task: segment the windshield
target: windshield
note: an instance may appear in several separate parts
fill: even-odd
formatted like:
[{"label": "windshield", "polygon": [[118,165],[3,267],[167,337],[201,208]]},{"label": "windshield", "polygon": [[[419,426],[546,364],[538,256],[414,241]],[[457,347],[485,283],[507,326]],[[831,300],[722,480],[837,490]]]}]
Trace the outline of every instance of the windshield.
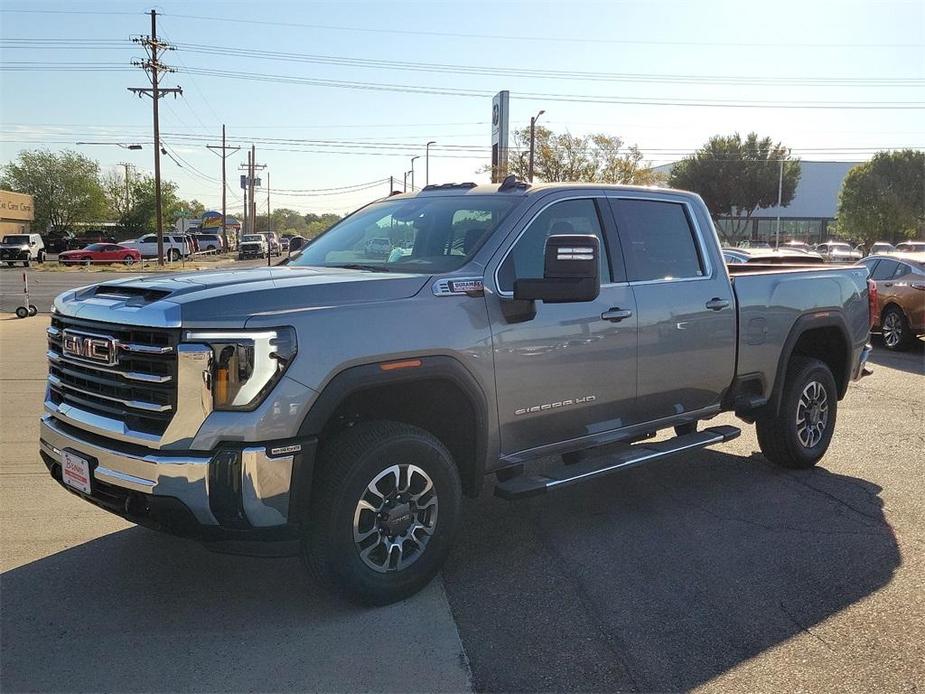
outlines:
[{"label": "windshield", "polygon": [[460,268],[514,207],[519,200],[500,196],[479,196],[461,195],[457,196],[385,200],[368,206],[348,217],[311,242],[292,265],[301,266],[341,267],[356,266],[360,269],[421,273],[447,272]]},{"label": "windshield", "polygon": [[247,235],[243,237],[243,242],[260,242],[265,240],[263,236],[257,235]]},{"label": "windshield", "polygon": [[7,235],[3,237],[2,243],[7,244],[20,245],[24,244],[28,244],[30,238],[26,235]]}]

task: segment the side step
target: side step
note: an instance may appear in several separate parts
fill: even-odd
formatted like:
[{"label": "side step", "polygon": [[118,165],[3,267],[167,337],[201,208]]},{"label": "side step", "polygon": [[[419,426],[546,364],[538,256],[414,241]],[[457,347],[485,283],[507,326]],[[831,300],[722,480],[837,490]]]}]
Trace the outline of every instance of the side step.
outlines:
[{"label": "side step", "polygon": [[676,437],[660,442],[633,445],[630,450],[617,454],[554,469],[541,475],[520,475],[495,486],[495,495],[506,500],[520,499],[541,494],[573,484],[593,479],[646,462],[663,458],[683,451],[701,448],[737,438],[742,431],[736,427],[725,425],[705,429],[699,432]]}]

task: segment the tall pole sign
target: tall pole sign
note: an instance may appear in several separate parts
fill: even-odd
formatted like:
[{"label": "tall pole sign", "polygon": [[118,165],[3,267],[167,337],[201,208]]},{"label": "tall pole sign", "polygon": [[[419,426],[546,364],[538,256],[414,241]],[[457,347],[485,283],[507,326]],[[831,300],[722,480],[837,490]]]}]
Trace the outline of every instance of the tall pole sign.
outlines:
[{"label": "tall pole sign", "polygon": [[508,166],[509,103],[509,92],[505,89],[494,96],[492,102],[492,182],[497,183],[502,181],[507,174]]}]

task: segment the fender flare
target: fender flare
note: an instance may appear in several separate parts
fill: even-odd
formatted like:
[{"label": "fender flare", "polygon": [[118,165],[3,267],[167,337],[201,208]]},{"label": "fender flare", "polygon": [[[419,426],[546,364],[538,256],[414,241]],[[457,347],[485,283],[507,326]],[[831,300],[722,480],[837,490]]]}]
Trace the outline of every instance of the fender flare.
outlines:
[{"label": "fender flare", "polygon": [[420,366],[390,370],[382,370],[380,361],[347,368],[339,372],[325,385],[303,420],[298,433],[298,437],[318,437],[339,406],[349,397],[362,391],[388,385],[397,385],[432,380],[449,381],[460,389],[472,408],[475,420],[475,455],[469,475],[470,479],[463,479],[464,486],[470,489],[479,487],[486,467],[489,441],[488,431],[489,415],[488,400],[481,386],[469,370],[458,359],[448,356],[408,357],[420,361]]},{"label": "fender flare", "polygon": [[779,414],[786,371],[797,343],[804,333],[812,329],[835,327],[840,333],[845,344],[844,369],[843,374],[833,374],[839,386],[838,400],[844,397],[850,379],[851,369],[852,341],[843,312],[839,309],[826,309],[813,311],[799,316],[793,324],[783,345],[776,369],[774,384],[767,404],[764,409],[775,417]]}]

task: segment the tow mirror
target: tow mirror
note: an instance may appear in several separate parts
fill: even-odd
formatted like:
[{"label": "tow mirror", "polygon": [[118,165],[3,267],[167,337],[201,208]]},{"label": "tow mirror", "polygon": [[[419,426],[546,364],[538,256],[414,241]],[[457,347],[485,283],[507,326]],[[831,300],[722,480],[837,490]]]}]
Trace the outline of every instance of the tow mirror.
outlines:
[{"label": "tow mirror", "polygon": [[586,302],[596,300],[600,292],[599,260],[600,254],[600,242],[595,235],[552,235],[546,239],[544,274],[543,279],[517,279],[514,283],[514,300],[537,300],[549,303]]}]

